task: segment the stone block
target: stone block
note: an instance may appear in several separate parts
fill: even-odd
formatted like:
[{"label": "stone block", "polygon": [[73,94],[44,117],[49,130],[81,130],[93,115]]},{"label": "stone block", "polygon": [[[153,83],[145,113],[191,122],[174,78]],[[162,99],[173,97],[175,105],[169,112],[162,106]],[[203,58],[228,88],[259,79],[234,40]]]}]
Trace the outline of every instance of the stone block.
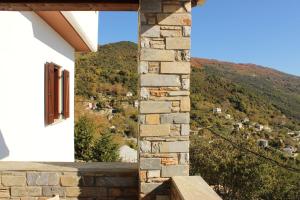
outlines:
[{"label": "stone block", "polygon": [[169,96],[186,96],[190,95],[190,92],[188,91],[170,91],[168,92]]},{"label": "stone block", "polygon": [[152,145],[152,151],[151,149],[152,153],[159,153],[159,143],[157,142],[153,142]]},{"label": "stone block", "polygon": [[[173,107],[179,107],[180,106],[180,102],[178,101],[173,101],[172,104]],[[173,96],[169,94],[174,94],[169,92],[167,93],[171,96]],[[175,96],[180,96],[178,95],[172,95]]]},{"label": "stone block", "polygon": [[189,124],[181,124],[181,135],[188,136],[190,133],[190,128]]},{"label": "stone block", "polygon": [[165,4],[163,7],[163,12],[166,13],[181,13],[185,12],[185,9],[179,4]]},{"label": "stone block", "polygon": [[145,99],[149,99],[150,95],[148,90],[147,89],[147,88],[142,87],[140,91],[140,94],[141,98],[145,100]]},{"label": "stone block", "polygon": [[190,49],[191,47],[191,42],[189,37],[176,37],[172,38],[166,38],[166,49],[177,49],[175,50],[182,49]]},{"label": "stone block", "polygon": [[79,187],[67,187],[65,190],[67,198],[68,197],[79,197],[77,196],[81,195],[81,191]]},{"label": "stone block", "polygon": [[153,125],[160,124],[160,115],[158,114],[148,114],[150,115],[146,115],[146,124]]},{"label": "stone block", "polygon": [[145,124],[145,115],[140,115],[139,114],[138,119],[139,124]]},{"label": "stone block", "polygon": [[10,196],[9,188],[7,187],[1,187],[0,185],[0,198],[9,198]]},{"label": "stone block", "polygon": [[63,175],[62,177],[61,175],[61,179],[60,181],[62,186],[78,186],[79,184],[79,177],[77,176],[67,175]]},{"label": "stone block", "polygon": [[162,62],[161,65],[161,73],[166,74],[190,74],[190,70],[191,70],[189,62]]},{"label": "stone block", "polygon": [[182,36],[182,32],[183,31],[179,30],[175,29],[177,30],[161,30],[161,31],[160,33],[162,37],[180,37]]},{"label": "stone block", "polygon": [[151,151],[151,142],[147,141],[140,141],[139,143],[140,147],[140,151],[144,153],[150,153]]},{"label": "stone block", "polygon": [[160,26],[156,25],[142,25],[140,30],[141,32],[141,37],[160,37]]},{"label": "stone block", "polygon": [[121,189],[119,188],[109,188],[108,193],[110,197],[118,197],[122,196],[123,193]]},{"label": "stone block", "polygon": [[183,26],[183,36],[188,37],[192,36],[191,35],[191,26]]},{"label": "stone block", "polygon": [[85,186],[94,186],[95,184],[95,177],[93,176],[82,176],[80,179],[80,185]]},{"label": "stone block", "polygon": [[[138,187],[133,187],[135,188],[124,188],[123,191],[123,195],[127,197],[130,196],[132,197],[127,199],[128,200],[129,200],[133,198],[137,197],[138,193]],[[124,199],[125,200],[126,200],[126,198]],[[121,200],[122,200],[122,199],[118,199]]]},{"label": "stone block", "polygon": [[164,41],[150,41],[151,48],[158,49],[165,49],[165,45]]},{"label": "stone block", "polygon": [[189,164],[189,153],[180,153],[179,156],[179,164]]},{"label": "stone block", "polygon": [[175,52],[173,50],[169,50],[153,49],[145,48],[141,50],[141,54],[140,59],[142,61],[174,61],[175,57]]},{"label": "stone block", "polygon": [[143,13],[139,13],[140,15],[139,16],[141,24],[146,24],[147,21],[145,15]]},{"label": "stone block", "polygon": [[172,14],[158,14],[158,24],[161,25],[175,25],[182,26],[180,25],[187,26],[191,26],[191,15],[188,13],[174,13]]},{"label": "stone block", "polygon": [[30,187],[11,187],[11,196],[14,197],[26,197],[24,196],[38,197],[42,195],[42,188],[40,187],[28,186]]},{"label": "stone block", "polygon": [[190,79],[182,79],[182,88],[185,90],[189,90],[190,88]]},{"label": "stone block", "polygon": [[161,0],[142,0],[140,4],[141,5],[140,12],[143,13],[155,13],[160,12],[162,11],[162,7],[161,4],[162,6]]},{"label": "stone block", "polygon": [[156,25],[156,17],[149,17],[148,20],[148,24],[154,25],[155,23]]},{"label": "stone block", "polygon": [[190,98],[188,97],[183,97],[180,104],[180,109],[182,112],[186,112],[190,111],[191,107],[190,109]]},{"label": "stone block", "polygon": [[[37,200],[48,200],[48,197],[37,197]],[[71,200],[70,198],[69,200]]]},{"label": "stone block", "polygon": [[176,141],[174,142],[163,142],[159,143],[159,151],[163,153],[174,153],[179,152],[177,153],[185,152],[189,152],[189,141]]},{"label": "stone block", "polygon": [[160,67],[160,63],[158,62],[149,62],[148,72],[151,73],[153,73],[158,74],[159,72]]},{"label": "stone block", "polygon": [[141,137],[150,136],[166,136],[170,135],[170,124],[161,124],[157,125],[140,125],[140,135]]},{"label": "stone block", "polygon": [[43,186],[42,188],[42,192],[43,196],[50,197],[51,197],[58,194],[61,198],[62,197],[66,196],[66,193],[64,188],[59,186]]},{"label": "stone block", "polygon": [[78,198],[78,197],[82,198],[84,197],[93,198],[97,197],[102,198],[107,196],[107,189],[102,187],[66,187],[65,189],[67,198],[68,197],[73,197]]},{"label": "stone block", "polygon": [[182,56],[182,60],[186,61],[190,61],[191,59],[191,54],[190,50],[184,50]]},{"label": "stone block", "polygon": [[59,183],[59,176],[57,173],[51,172],[28,172],[27,175],[27,184],[30,186],[37,186],[58,185]]},{"label": "stone block", "polygon": [[143,38],[145,37],[141,38],[141,42],[140,40],[141,46],[143,48],[150,48],[150,39],[148,38]]},{"label": "stone block", "polygon": [[161,117],[161,124],[170,123],[170,124],[174,123],[177,124],[189,124],[190,122],[190,117],[189,113],[172,113],[168,114],[162,114]]},{"label": "stone block", "polygon": [[135,177],[96,177],[96,186],[105,187],[136,187],[137,185],[137,178]]},{"label": "stone block", "polygon": [[141,170],[140,169],[139,174],[140,181],[145,182],[147,179],[147,171],[145,170]]},{"label": "stone block", "polygon": [[2,178],[2,185],[5,186],[25,186],[26,184],[26,180],[25,176],[21,176],[7,175],[3,175]]},{"label": "stone block", "polygon": [[174,86],[175,87],[181,86],[181,84],[180,77],[177,75],[166,75],[148,74],[144,74],[146,75],[141,75],[141,86],[149,86],[158,87],[162,86],[166,87],[170,86],[170,87]]},{"label": "stone block", "polygon": [[156,178],[160,177],[160,170],[149,170],[147,173],[147,177],[150,178]]},{"label": "stone block", "polygon": [[161,30],[180,30],[181,32],[182,28],[181,26],[160,26],[161,28]]},{"label": "stone block", "polygon": [[145,61],[141,61],[139,64],[139,73],[142,74],[148,73],[148,62]]},{"label": "stone block", "polygon": [[[20,200],[35,200],[39,199],[40,200],[40,198],[36,197],[21,197]],[[46,200],[46,198],[44,199]],[[12,200],[12,199],[11,198],[11,200]]]},{"label": "stone block", "polygon": [[141,101],[140,106],[140,113],[142,114],[165,113],[169,113],[171,112],[171,108],[172,106],[171,102],[161,101]]},{"label": "stone block", "polygon": [[167,94],[167,90],[165,90],[160,88],[156,88],[154,89],[150,89],[150,93],[151,97],[149,98],[153,97],[151,98],[156,97],[165,97]]},{"label": "stone block", "polygon": [[140,169],[147,170],[151,170],[160,169],[161,167],[161,159],[159,158],[140,158]]},{"label": "stone block", "polygon": [[164,165],[177,165],[178,163],[178,158],[176,157],[177,158],[171,157],[169,158],[162,158],[161,162],[163,166]]},{"label": "stone block", "polygon": [[166,177],[181,176],[185,176],[189,175],[189,166],[187,165],[170,165],[168,166],[162,166],[162,177]]},{"label": "stone block", "polygon": [[146,194],[153,192],[155,189],[155,191],[163,189],[162,187],[163,187],[162,183],[141,183],[141,193]]}]

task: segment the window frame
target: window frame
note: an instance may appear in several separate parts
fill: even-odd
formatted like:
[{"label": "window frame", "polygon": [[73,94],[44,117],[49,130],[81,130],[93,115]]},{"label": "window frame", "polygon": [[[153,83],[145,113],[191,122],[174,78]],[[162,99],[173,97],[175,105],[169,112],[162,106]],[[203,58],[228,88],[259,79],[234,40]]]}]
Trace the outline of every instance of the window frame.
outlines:
[{"label": "window frame", "polygon": [[68,118],[70,117],[69,113],[70,105],[69,100],[70,102],[70,72],[59,65],[55,63],[51,62],[47,62],[45,65],[45,86],[44,84],[45,90],[45,126],[50,125]]}]

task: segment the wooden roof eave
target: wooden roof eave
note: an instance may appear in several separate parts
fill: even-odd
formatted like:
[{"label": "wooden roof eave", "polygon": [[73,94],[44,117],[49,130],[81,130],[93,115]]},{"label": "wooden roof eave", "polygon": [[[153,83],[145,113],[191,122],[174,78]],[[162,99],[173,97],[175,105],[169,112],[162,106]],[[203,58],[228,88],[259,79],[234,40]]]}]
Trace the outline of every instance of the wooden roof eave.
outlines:
[{"label": "wooden roof eave", "polygon": [[137,11],[139,6],[139,0],[58,0],[26,0],[28,1],[22,0],[15,0],[11,1],[7,0],[2,0],[0,3],[0,11],[58,11]]},{"label": "wooden roof eave", "polygon": [[90,47],[70,23],[60,11],[35,11],[36,14],[40,17],[51,27],[67,42],[73,47],[75,51],[80,52],[85,52],[94,51]]},{"label": "wooden roof eave", "polygon": [[[137,11],[139,7],[139,0],[1,0],[0,5],[0,11]],[[204,4],[205,0],[191,0],[193,7]]]}]

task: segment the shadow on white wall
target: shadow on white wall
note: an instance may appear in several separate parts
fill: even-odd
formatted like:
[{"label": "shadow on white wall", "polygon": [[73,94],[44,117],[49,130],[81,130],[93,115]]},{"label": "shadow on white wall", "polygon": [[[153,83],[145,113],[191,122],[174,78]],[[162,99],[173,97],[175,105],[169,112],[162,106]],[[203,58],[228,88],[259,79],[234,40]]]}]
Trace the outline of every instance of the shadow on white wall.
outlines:
[{"label": "shadow on white wall", "polygon": [[1,131],[0,129],[0,160],[5,158],[9,156],[9,150],[6,144]]},{"label": "shadow on white wall", "polygon": [[[21,14],[31,22],[32,26],[33,36],[40,41],[49,47],[53,49],[59,53],[65,56],[71,60],[75,59],[74,58],[73,52],[68,49],[70,48],[66,48],[65,41],[58,33],[53,30],[50,33],[48,28],[44,28],[50,26],[45,22],[37,15],[33,15],[32,12],[20,12]],[[59,39],[60,37],[61,42],[57,42],[57,38],[52,36],[54,35],[53,34],[57,35]],[[41,27],[41,23],[45,25],[45,27]]]}]

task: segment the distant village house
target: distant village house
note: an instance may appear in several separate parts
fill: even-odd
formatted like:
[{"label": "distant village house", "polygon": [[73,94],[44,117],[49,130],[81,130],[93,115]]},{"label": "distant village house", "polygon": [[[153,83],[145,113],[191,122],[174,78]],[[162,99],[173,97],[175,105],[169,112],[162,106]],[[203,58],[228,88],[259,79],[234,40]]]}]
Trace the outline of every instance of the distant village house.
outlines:
[{"label": "distant village house", "polygon": [[266,148],[270,145],[269,144],[268,140],[264,139],[259,139],[258,141],[257,139],[257,144],[261,147]]},{"label": "distant village house", "polygon": [[221,114],[222,113],[222,109],[220,108],[213,108],[213,113],[216,114]]}]

